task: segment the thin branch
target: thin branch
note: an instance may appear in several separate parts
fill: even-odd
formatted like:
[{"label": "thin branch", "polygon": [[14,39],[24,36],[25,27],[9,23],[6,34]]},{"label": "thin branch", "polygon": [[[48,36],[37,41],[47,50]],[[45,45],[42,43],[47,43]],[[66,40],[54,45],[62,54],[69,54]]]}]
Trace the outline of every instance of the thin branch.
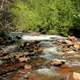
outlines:
[{"label": "thin branch", "polygon": [[4,9],[3,8],[4,2],[6,0],[2,0],[1,7],[0,5],[0,10]]}]

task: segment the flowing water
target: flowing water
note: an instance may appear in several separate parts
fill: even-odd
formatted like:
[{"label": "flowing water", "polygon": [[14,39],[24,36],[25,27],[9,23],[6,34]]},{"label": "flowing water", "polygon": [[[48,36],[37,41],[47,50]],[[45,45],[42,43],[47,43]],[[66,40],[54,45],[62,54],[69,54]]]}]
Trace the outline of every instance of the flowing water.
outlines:
[{"label": "flowing water", "polygon": [[[55,38],[52,42],[51,40],[49,41],[42,41],[39,43],[40,45],[43,49],[43,50],[42,54],[37,57],[34,57],[30,64],[34,66],[36,65],[35,69],[33,69],[33,70],[30,74],[29,76],[31,77],[32,76],[37,78],[35,79],[29,79],[30,80],[64,80],[63,77],[60,76],[58,72],[57,72],[55,67],[53,67],[55,66],[51,67],[48,65],[47,65],[50,61],[55,59],[64,60],[68,66],[69,66],[73,69],[74,69],[75,72],[80,72],[80,57],[78,57],[76,56],[75,58],[76,53],[74,54],[64,55],[60,53],[62,52],[58,50],[59,48],[58,44],[57,46],[55,39],[56,40]],[[10,80],[12,76],[14,76],[16,72],[12,72],[14,73],[10,73],[6,75],[0,76],[0,80]],[[29,80],[24,78],[20,78],[22,79],[18,79],[21,80]],[[78,55],[80,56],[80,52]],[[44,37],[43,35],[42,40]],[[27,73],[25,76],[28,75]],[[7,77],[8,75],[8,79]],[[24,36],[23,37],[24,39]]]}]

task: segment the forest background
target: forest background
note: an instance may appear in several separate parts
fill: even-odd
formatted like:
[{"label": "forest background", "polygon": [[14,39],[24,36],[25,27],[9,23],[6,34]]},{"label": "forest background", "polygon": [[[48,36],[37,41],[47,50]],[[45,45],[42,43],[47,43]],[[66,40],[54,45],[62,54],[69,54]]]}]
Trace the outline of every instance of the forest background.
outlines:
[{"label": "forest background", "polygon": [[72,35],[76,35],[74,36],[80,37],[80,0],[0,0],[0,32],[9,32],[16,31],[27,32],[31,31],[38,32],[45,34],[53,34],[65,36]]}]

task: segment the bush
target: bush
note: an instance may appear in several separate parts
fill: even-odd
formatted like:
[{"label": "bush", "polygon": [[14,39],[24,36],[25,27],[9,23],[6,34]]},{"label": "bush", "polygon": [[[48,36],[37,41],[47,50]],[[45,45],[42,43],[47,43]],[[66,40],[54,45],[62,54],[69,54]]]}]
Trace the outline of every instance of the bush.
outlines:
[{"label": "bush", "polygon": [[74,3],[77,1],[67,0],[16,0],[10,9],[10,11],[13,17],[12,23],[17,27],[17,29],[24,31],[28,31],[30,30],[35,31],[39,31],[43,33],[58,34],[65,36],[67,36],[69,31],[74,25],[78,25],[79,23],[79,18],[75,18],[75,16],[77,13],[78,12],[76,8],[76,5]]}]

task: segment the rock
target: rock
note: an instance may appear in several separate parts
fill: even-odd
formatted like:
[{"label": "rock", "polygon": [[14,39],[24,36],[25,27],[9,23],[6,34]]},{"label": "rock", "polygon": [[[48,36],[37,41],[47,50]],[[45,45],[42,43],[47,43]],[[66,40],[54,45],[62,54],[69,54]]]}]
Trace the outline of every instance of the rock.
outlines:
[{"label": "rock", "polygon": [[60,52],[57,54],[62,55],[67,54],[64,52]]},{"label": "rock", "polygon": [[29,59],[30,61],[30,57],[20,57],[18,60],[21,62],[28,62]]},{"label": "rock", "polygon": [[77,52],[73,51],[69,51],[66,53],[71,54],[75,54]]},{"label": "rock", "polygon": [[53,60],[52,60],[50,64],[57,67],[61,67],[64,63],[65,65],[65,61],[63,60],[55,59]]},{"label": "rock", "polygon": [[68,55],[68,59],[74,59],[79,60],[80,59],[80,55],[78,54],[74,54],[72,55]]},{"label": "rock", "polygon": [[63,43],[65,41],[62,39],[57,40],[58,42]]},{"label": "rock", "polygon": [[27,64],[24,66],[24,69],[28,70],[32,70],[32,66]]},{"label": "rock", "polygon": [[6,48],[2,48],[4,52],[8,53],[12,52],[17,51],[17,45],[11,45],[9,46],[4,47]]},{"label": "rock", "polygon": [[65,40],[65,42],[69,45],[73,45],[73,42],[68,40]]},{"label": "rock", "polygon": [[76,42],[74,45],[74,46],[76,49],[80,49],[80,42]]},{"label": "rock", "polygon": [[69,80],[80,80],[80,73],[75,72],[74,71],[72,77],[71,75]]},{"label": "rock", "polygon": [[76,42],[77,42],[77,38],[74,36],[68,36],[68,40],[72,41],[73,43]]}]

